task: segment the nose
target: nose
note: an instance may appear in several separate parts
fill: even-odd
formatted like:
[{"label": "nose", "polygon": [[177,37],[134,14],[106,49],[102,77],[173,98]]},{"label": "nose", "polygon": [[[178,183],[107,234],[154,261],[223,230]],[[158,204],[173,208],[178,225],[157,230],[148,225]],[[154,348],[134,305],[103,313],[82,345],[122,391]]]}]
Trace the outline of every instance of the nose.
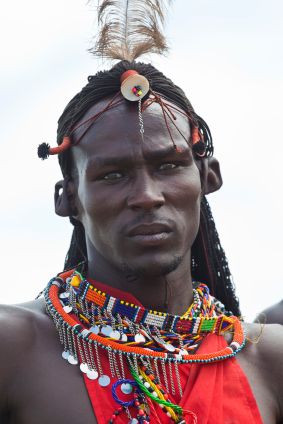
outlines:
[{"label": "nose", "polygon": [[128,207],[135,209],[140,209],[149,210],[159,208],[163,205],[165,201],[163,193],[160,186],[160,183],[157,181],[150,175],[146,172],[140,172],[133,183],[130,191],[128,197]]}]

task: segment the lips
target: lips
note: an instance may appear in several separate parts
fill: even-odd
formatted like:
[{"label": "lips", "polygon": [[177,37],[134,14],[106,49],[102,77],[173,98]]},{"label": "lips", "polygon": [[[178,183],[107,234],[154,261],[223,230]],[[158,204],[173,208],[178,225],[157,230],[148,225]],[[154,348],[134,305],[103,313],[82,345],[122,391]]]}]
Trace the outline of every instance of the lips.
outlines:
[{"label": "lips", "polygon": [[162,223],[152,223],[150,224],[144,224],[136,226],[130,229],[128,233],[128,237],[135,243],[145,246],[158,246],[166,242],[170,238],[172,233],[172,229],[169,225]]},{"label": "lips", "polygon": [[150,224],[145,224],[139,225],[133,228],[128,232],[128,236],[130,237],[139,236],[144,236],[155,235],[172,232],[172,230],[170,226],[166,224],[154,223]]}]

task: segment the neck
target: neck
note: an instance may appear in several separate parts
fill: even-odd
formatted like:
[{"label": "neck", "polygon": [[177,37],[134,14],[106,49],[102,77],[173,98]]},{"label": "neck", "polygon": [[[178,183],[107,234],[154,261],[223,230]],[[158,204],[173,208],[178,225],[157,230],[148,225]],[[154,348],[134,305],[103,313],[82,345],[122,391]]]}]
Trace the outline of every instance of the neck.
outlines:
[{"label": "neck", "polygon": [[190,268],[190,254],[186,255],[175,271],[163,276],[156,276],[152,277],[146,276],[139,276],[128,273],[116,267],[97,252],[97,250],[91,249],[88,255],[88,278],[94,279],[106,284],[111,287],[119,289],[130,293],[138,299],[145,308],[166,312],[176,315],[182,315],[187,309],[192,302],[193,298],[191,273]]}]

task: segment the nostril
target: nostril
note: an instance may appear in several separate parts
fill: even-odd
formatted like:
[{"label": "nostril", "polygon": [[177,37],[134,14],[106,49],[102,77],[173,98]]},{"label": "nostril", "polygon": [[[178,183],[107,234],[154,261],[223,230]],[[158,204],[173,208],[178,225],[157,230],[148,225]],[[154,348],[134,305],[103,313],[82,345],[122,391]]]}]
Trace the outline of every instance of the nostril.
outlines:
[{"label": "nostril", "polygon": [[129,204],[129,207],[135,209],[144,209],[144,210],[159,209],[164,204],[160,203],[148,203],[140,202],[136,203],[137,202]]},{"label": "nostril", "polygon": [[128,206],[132,208],[138,208],[147,210],[161,207],[164,203],[163,186],[161,187],[158,181],[152,178],[152,176],[144,170],[140,170],[137,174],[132,186],[128,194]]},{"label": "nostril", "polygon": [[154,209],[159,208],[164,204],[164,200],[163,195],[150,195],[147,193],[140,194],[136,193],[134,195],[129,197],[128,200],[128,206],[132,208],[150,209]]}]

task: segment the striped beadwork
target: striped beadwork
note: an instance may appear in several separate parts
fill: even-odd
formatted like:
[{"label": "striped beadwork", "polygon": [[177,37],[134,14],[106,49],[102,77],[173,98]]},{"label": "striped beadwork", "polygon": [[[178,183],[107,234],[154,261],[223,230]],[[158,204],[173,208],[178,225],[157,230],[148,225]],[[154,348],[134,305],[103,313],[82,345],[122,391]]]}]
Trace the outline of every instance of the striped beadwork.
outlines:
[{"label": "striped beadwork", "polygon": [[115,298],[89,284],[86,280],[82,280],[79,286],[74,286],[73,289],[82,299],[88,302],[92,302],[101,308],[101,312],[105,311],[114,316],[118,314],[128,318],[136,324],[146,324],[151,326],[155,326],[165,331],[190,332],[194,334],[214,332],[220,328],[222,323],[220,323],[215,311],[214,305],[207,300],[213,297],[209,293],[207,286],[203,284],[199,284],[195,290],[198,295],[201,295],[193,305],[197,307],[201,306],[205,308],[202,314],[202,318],[194,318],[196,310],[191,306],[183,316],[176,316],[162,312],[152,310],[148,310],[131,303]]}]

